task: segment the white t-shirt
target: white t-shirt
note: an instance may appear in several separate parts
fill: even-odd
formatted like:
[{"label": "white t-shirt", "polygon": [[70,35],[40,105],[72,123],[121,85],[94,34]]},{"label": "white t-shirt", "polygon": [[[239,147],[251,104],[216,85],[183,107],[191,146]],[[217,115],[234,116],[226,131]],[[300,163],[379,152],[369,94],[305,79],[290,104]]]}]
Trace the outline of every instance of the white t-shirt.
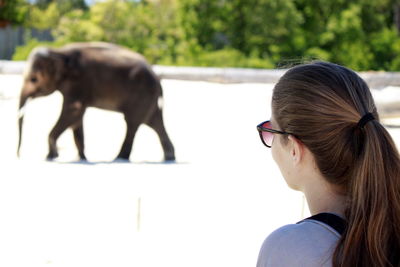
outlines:
[{"label": "white t-shirt", "polygon": [[267,237],[262,246],[258,258],[257,267],[295,267],[299,266],[310,267],[332,266],[332,255],[341,236],[338,232],[328,225],[319,221],[309,219],[296,224],[292,224],[284,226],[274,231]]}]

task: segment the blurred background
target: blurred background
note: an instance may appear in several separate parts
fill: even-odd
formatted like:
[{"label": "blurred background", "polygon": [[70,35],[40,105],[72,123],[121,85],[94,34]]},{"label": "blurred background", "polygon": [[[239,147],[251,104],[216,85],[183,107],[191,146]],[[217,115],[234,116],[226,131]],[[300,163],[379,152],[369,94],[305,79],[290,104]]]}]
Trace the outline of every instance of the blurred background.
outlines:
[{"label": "blurred background", "polygon": [[[327,60],[345,65],[356,70],[376,70],[397,71],[400,67],[400,0],[337,0],[333,1],[317,0],[109,0],[105,1],[87,0],[0,0],[0,59],[24,60],[33,47],[41,43],[53,46],[60,46],[66,43],[80,41],[103,41],[121,44],[145,55],[152,64],[168,65],[269,68],[290,64],[294,61],[317,59]],[[6,33],[13,34],[14,38],[5,37]]]},{"label": "blurred background", "polygon": [[[262,145],[255,126],[270,117],[270,100],[274,83],[288,66],[313,59],[322,59],[345,65],[358,71],[377,71],[367,78],[376,99],[385,116],[399,125],[400,109],[400,38],[400,0],[151,0],[0,0],[0,266],[14,267],[51,266],[115,266],[232,267],[255,266],[260,246],[267,235],[279,226],[297,222],[309,214],[303,195],[287,187],[267,148]],[[162,163],[162,150],[155,132],[145,126],[140,127],[134,141],[132,155],[128,163],[113,161],[121,145],[125,131],[124,118],[119,113],[90,108],[85,112],[84,121],[87,162],[76,161],[77,155],[71,131],[66,131],[57,142],[61,157],[52,162],[45,161],[48,134],[60,113],[62,98],[60,93],[33,100],[26,105],[21,159],[16,156],[17,139],[18,99],[23,82],[22,69],[31,50],[40,45],[59,47],[70,42],[99,41],[117,43],[143,54],[152,65],[169,67],[169,76],[178,77],[185,71],[191,75],[205,73],[204,80],[190,81],[163,78],[164,123],[176,150],[177,163]],[[246,79],[246,83],[224,83],[206,82],[207,78],[226,73],[235,77],[235,82]],[[390,132],[399,145],[400,133],[399,128],[389,128]],[[17,62],[23,63],[8,73],[5,67]],[[270,81],[259,79],[272,73],[276,76]],[[184,66],[213,67],[219,68],[188,68]]]}]

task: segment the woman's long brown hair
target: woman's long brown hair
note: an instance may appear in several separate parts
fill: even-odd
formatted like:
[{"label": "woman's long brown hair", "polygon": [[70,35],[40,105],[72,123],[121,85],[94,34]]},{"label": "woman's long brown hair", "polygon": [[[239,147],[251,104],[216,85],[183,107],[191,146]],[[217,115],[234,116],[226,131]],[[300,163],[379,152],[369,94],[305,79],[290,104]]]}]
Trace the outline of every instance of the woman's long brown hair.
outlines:
[{"label": "woman's long brown hair", "polygon": [[[275,119],[282,130],[293,134],[307,146],[314,155],[318,168],[326,179],[338,189],[338,193],[346,195],[348,199],[345,214],[348,224],[345,232],[339,241],[333,256],[333,266],[400,266],[400,159],[395,144],[387,131],[381,124],[373,98],[367,85],[354,71],[335,64],[324,62],[314,62],[290,68],[281,78],[274,88],[272,100],[272,110]],[[366,113],[372,113],[375,119],[366,123],[364,127],[359,127],[358,122]]]}]

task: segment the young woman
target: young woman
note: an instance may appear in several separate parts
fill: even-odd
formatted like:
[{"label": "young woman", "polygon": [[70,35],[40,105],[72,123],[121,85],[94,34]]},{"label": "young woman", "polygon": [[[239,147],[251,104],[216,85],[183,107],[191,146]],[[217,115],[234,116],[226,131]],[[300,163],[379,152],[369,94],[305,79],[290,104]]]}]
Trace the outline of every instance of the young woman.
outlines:
[{"label": "young woman", "polygon": [[272,155],[289,187],[304,192],[312,217],[298,223],[281,227],[268,236],[261,247],[257,267],[276,266],[400,266],[400,158],[392,138],[380,122],[372,95],[366,83],[354,72],[342,66],[325,62],[315,62],[291,68],[284,74],[274,88],[272,99],[272,116],[270,121],[263,122],[257,127],[263,144],[271,148]]}]

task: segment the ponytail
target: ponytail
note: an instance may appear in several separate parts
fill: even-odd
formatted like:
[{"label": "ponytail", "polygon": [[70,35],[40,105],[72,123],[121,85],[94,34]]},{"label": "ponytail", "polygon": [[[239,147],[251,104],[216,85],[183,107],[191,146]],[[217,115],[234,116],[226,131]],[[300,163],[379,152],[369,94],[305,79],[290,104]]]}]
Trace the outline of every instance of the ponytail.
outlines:
[{"label": "ponytail", "polygon": [[378,121],[373,121],[366,124],[362,130],[363,140],[361,151],[354,165],[352,177],[349,187],[349,204],[345,213],[348,223],[348,227],[340,240],[333,257],[333,266],[398,266],[400,262],[400,182],[399,178],[400,172],[400,161],[397,149],[387,130]]}]

